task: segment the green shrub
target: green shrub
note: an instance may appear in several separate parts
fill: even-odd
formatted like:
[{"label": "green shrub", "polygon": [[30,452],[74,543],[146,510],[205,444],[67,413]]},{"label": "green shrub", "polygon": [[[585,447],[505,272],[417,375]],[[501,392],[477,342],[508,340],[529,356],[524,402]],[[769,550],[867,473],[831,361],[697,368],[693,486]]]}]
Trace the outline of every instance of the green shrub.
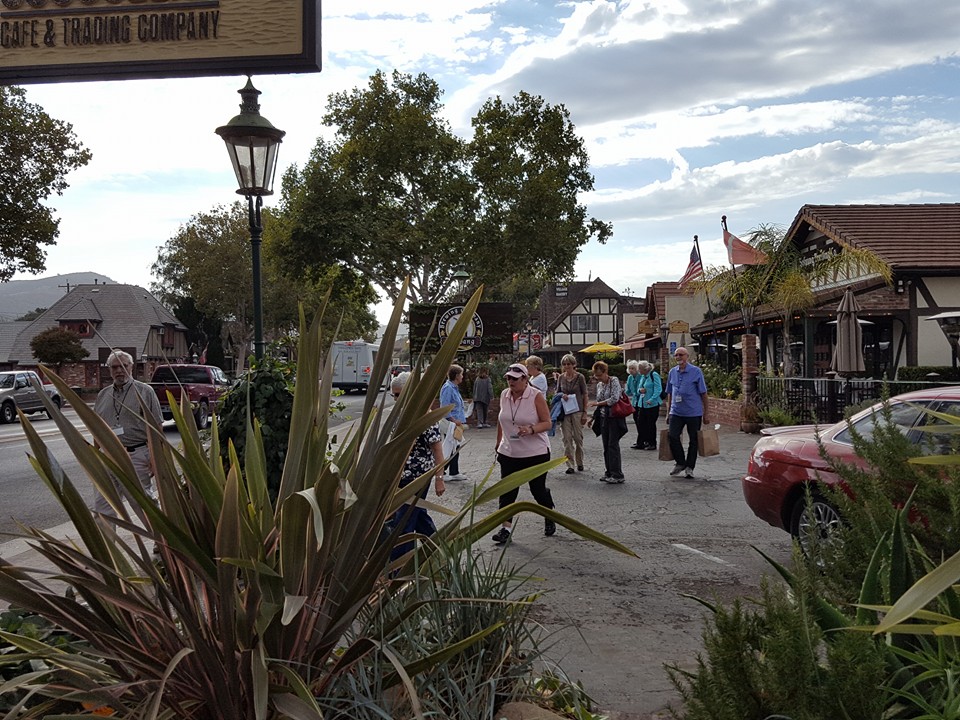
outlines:
[{"label": "green shrub", "polygon": [[[922,447],[910,440],[892,420],[889,405],[881,409],[871,438],[864,438],[854,431],[851,435],[854,452],[868,464],[864,469],[828,458],[828,462],[840,478],[844,487],[825,488],[825,495],[838,509],[845,521],[837,534],[837,542],[828,543],[823,549],[824,576],[832,599],[836,602],[856,602],[866,568],[884,534],[893,524],[898,511],[910,500],[912,510],[907,514],[908,531],[913,538],[904,551],[910,571],[917,576],[922,573],[924,557],[939,558],[949,556],[960,550],[960,535],[954,530],[960,526],[960,466],[940,467],[910,463],[922,453]],[[897,597],[885,597],[884,601],[893,603]]]},{"label": "green shrub", "polygon": [[217,421],[221,458],[224,463],[228,463],[231,442],[242,465],[246,460],[248,399],[252,416],[259,424],[263,439],[263,448],[266,460],[268,490],[272,501],[276,499],[287,452],[287,445],[293,408],[293,390],[294,368],[285,362],[273,359],[268,356],[254,366],[252,370],[242,377],[224,397]]},{"label": "green shrub", "polygon": [[789,426],[801,424],[800,419],[784,408],[777,406],[773,406],[759,410],[760,420],[762,423],[773,426]]},{"label": "green shrub", "polygon": [[[808,558],[794,552],[794,573],[770,561],[789,584],[789,591],[764,580],[762,598],[753,609],[737,602],[732,608],[717,608],[704,635],[705,650],[693,672],[673,666],[667,668],[685,703],[685,720],[761,718],[777,713],[795,720],[832,720],[836,718],[943,718],[960,716],[960,685],[955,678],[960,666],[960,638],[930,636],[930,626],[920,635],[871,636],[865,632],[878,623],[877,608],[909,599],[908,588],[942,556],[960,551],[960,472],[955,453],[937,458],[918,456],[921,451],[893,421],[889,406],[884,407],[869,439],[853,434],[854,452],[867,462],[867,469],[848,466],[822,454],[842,480],[841,486],[820,488],[822,495],[836,505],[845,522],[824,542],[812,542]],[[947,586],[934,607],[941,615],[923,617],[928,625],[960,619],[960,595]],[[947,585],[960,574],[960,552],[951,558],[957,574],[945,576]],[[933,593],[920,599],[913,595],[914,611],[927,606]],[[926,421],[943,427],[950,419],[944,416]],[[897,625],[894,632],[911,633],[910,627]]]},{"label": "green shrub", "polygon": [[760,720],[774,714],[789,716],[793,720],[878,720],[887,704],[887,694],[878,690],[885,678],[884,655],[876,642],[867,634],[839,633],[828,639],[814,621],[815,611],[811,598],[803,593],[792,592],[782,584],[764,580],[760,600],[754,603],[738,600],[729,607],[718,606],[708,618],[704,634],[704,649],[692,671],[668,664],[667,671],[684,704],[683,711],[672,710],[673,717],[685,720]]},{"label": "green shrub", "polygon": [[[440,664],[417,675],[412,681],[425,717],[468,718],[492,718],[497,707],[526,693],[544,641],[542,629],[528,617],[538,596],[525,589],[531,578],[506,565],[503,552],[488,559],[462,541],[439,546],[436,556],[439,560],[430,576],[417,574],[386,602],[365,609],[347,635],[349,642],[358,637],[379,637],[394,657],[410,663],[439,649],[481,637]],[[336,681],[320,704],[327,713],[324,717],[368,720],[414,716],[407,692],[384,692],[394,684],[396,668],[387,653],[373,652]]]},{"label": "green shrub", "polygon": [[739,367],[729,371],[715,364],[705,361],[700,367],[703,372],[709,395],[716,397],[735,400],[740,397],[742,388],[741,383],[741,372]]}]

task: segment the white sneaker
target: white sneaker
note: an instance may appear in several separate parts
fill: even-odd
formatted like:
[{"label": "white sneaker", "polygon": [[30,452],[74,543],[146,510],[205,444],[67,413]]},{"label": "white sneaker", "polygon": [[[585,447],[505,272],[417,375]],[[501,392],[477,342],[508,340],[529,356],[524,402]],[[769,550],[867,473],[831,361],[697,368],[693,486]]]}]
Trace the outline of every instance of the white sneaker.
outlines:
[{"label": "white sneaker", "polygon": [[693,478],[695,477],[694,473],[694,469],[689,467],[684,469],[684,474],[686,478]]},{"label": "white sneaker", "polygon": [[447,478],[451,481],[464,481],[469,480],[467,476],[461,473],[462,474],[451,475]]}]

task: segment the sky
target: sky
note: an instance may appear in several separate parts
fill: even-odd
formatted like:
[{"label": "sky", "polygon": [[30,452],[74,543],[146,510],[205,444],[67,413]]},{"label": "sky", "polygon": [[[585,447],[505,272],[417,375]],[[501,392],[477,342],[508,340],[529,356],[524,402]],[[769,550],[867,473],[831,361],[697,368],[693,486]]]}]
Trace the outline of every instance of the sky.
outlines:
[{"label": "sky", "polygon": [[[456,134],[470,137],[470,118],[485,100],[499,95],[507,100],[522,90],[566,107],[589,155],[596,188],[581,198],[591,216],[613,223],[613,237],[604,245],[592,242],[583,248],[574,268],[577,281],[599,277],[617,291],[643,295],[651,282],[679,280],[688,264],[693,235],[698,235],[705,265],[725,264],[720,217],[726,214],[730,231],[744,238],[759,224],[789,225],[804,204],[956,203],[960,177],[959,4],[954,0],[848,0],[681,0],[548,2],[544,0],[322,0],[323,72],[286,75],[254,75],[263,115],[287,134],[280,149],[278,179],[288,164],[304,165],[318,137],[333,135],[321,122],[329,94],[364,86],[376,70],[429,74],[444,90],[445,114]],[[54,117],[71,123],[77,136],[94,154],[90,164],[68,176],[69,190],[49,201],[60,220],[60,237],[48,251],[46,275],[95,270],[119,282],[149,286],[158,248],[194,215],[239,198],[224,146],[213,130],[237,113],[244,76],[29,85],[26,96]],[[376,313],[385,320],[390,306],[382,302]]]}]

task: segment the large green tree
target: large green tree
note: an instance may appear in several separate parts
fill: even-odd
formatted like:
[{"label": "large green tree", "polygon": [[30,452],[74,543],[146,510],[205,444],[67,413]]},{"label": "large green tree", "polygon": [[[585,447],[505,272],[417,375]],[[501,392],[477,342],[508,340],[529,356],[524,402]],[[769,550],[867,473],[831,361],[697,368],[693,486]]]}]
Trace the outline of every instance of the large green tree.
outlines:
[{"label": "large green tree", "polygon": [[464,146],[441,117],[440,90],[436,82],[422,74],[415,77],[394,72],[391,79],[379,71],[370,78],[369,87],[331,95],[324,122],[337,128],[334,142],[319,141],[302,172],[293,167],[284,178],[282,206],[292,219],[284,254],[299,258],[306,268],[337,264],[365,276],[396,299],[405,276],[410,275],[409,297],[416,302],[436,302],[446,293],[468,243],[464,233],[474,212],[474,188],[467,169]]},{"label": "large green tree", "polygon": [[[220,320],[222,336],[233,341],[230,352],[242,356],[253,335],[252,260],[248,212],[244,203],[236,202],[229,206],[218,206],[209,211],[196,214],[161,247],[152,268],[156,280],[150,288],[171,308],[184,307],[187,297],[191,300],[191,317]],[[343,315],[341,337],[353,339],[376,329],[376,322],[368,306],[377,299],[369,284],[347,273],[309,274],[276,254],[273,237],[284,221],[265,211],[261,269],[265,335],[267,340],[283,337],[298,325],[298,302],[303,302],[309,311],[319,306],[328,290],[332,295],[328,321],[332,326]],[[189,328],[198,333],[207,331],[198,326]]]},{"label": "large green tree", "polygon": [[70,124],[50,117],[38,106],[27,101],[25,90],[14,86],[0,86],[0,187],[4,188],[0,196],[0,282],[9,280],[14,273],[20,271],[39,273],[45,269],[46,253],[44,246],[54,245],[59,234],[59,220],[54,217],[54,210],[43,203],[53,194],[61,195],[68,186],[65,177],[71,171],[89,163],[92,154],[75,138]]},{"label": "large green tree", "polygon": [[289,234],[280,239],[286,256],[307,267],[337,264],[363,274],[396,300],[403,277],[411,276],[407,300],[433,303],[451,294],[454,272],[466,269],[473,285],[487,284],[487,298],[532,302],[546,279],[571,277],[577,252],[593,236],[603,243],[611,233],[610,225],[588,217],[576,196],[593,188],[587,155],[565,109],[523,92],[508,104],[498,98],[487,102],[473,119],[474,137],[470,142],[456,137],[443,117],[438,84],[423,73],[415,76],[394,72],[389,77],[378,70],[365,88],[331,95],[324,121],[336,129],[333,141],[320,139],[304,169],[293,168],[284,176],[282,210],[289,218]]},{"label": "large green tree", "polygon": [[530,305],[547,281],[571,278],[575,261],[582,247],[593,237],[603,244],[612,233],[612,225],[587,216],[586,207],[578,201],[579,194],[594,189],[584,142],[577,134],[566,108],[522,91],[508,103],[498,97],[487,100],[473,119],[474,136],[468,147],[472,175],[477,185],[480,208],[470,232],[470,271],[474,282],[487,285],[490,299],[514,300],[518,306]]}]

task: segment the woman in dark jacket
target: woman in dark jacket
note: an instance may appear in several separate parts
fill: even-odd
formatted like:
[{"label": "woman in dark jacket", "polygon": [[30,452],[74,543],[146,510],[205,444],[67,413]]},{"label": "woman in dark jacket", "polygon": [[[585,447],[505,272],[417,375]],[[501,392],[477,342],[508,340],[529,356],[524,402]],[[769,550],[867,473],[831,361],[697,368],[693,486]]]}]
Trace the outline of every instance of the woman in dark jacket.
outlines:
[{"label": "woman in dark jacket", "polygon": [[605,474],[601,481],[614,484],[624,483],[621,460],[620,439],[628,432],[625,418],[611,417],[609,409],[617,403],[623,391],[621,383],[617,377],[609,375],[608,366],[605,362],[599,361],[593,364],[593,375],[597,381],[596,400],[589,405],[600,408],[600,418],[603,424],[601,434],[604,450]]},{"label": "woman in dark jacket", "polygon": [[489,377],[489,373],[487,367],[483,367],[478,370],[478,375],[473,384],[473,403],[477,421],[476,428],[489,428],[490,426],[487,422],[487,415],[489,406],[493,398],[493,391],[492,382]]}]

